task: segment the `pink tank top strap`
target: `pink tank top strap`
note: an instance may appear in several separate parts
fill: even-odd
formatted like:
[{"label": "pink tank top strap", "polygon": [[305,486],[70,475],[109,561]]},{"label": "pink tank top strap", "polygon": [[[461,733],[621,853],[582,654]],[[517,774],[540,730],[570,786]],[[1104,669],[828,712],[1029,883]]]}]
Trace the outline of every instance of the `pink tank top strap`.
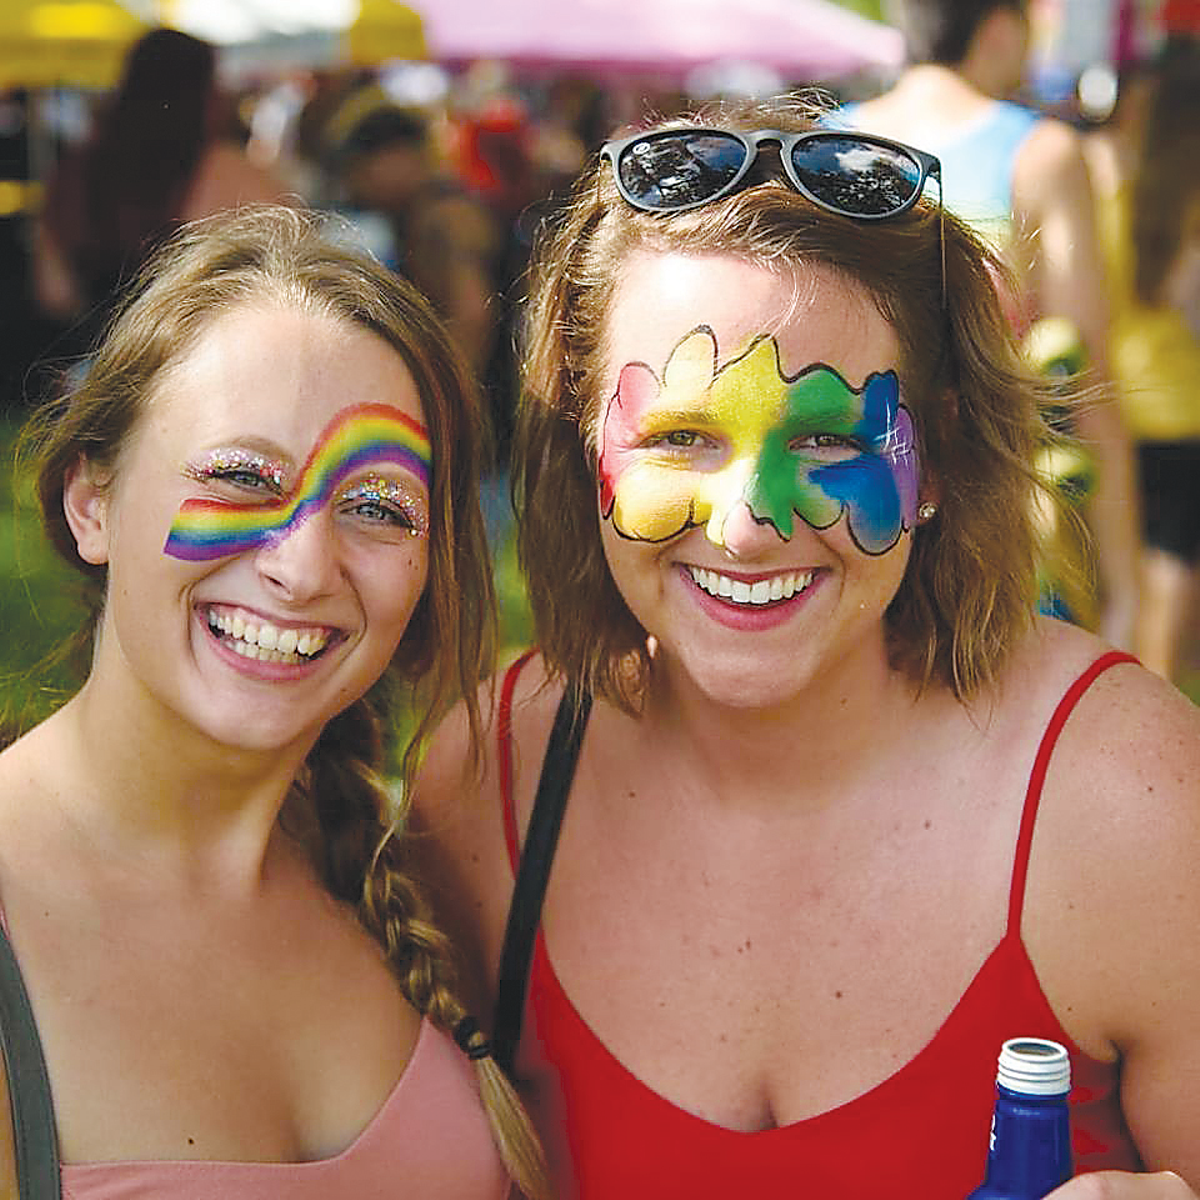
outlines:
[{"label": "pink tank top strap", "polygon": [[506,842],[511,868],[516,872],[520,857],[520,846],[513,791],[512,768],[512,733],[511,728],[513,695],[520,672],[535,652],[531,649],[525,652],[508,667],[503,677],[496,724],[499,775]]},{"label": "pink tank top strap", "polygon": [[1029,778],[1015,853],[1010,890],[1007,935],[1019,938],[1029,860],[1035,824],[1042,791],[1051,757],[1063,728],[1081,698],[1099,676],[1113,666],[1139,661],[1132,655],[1116,650],[1106,652],[1090,664],[1072,684],[1060,700],[1041,739]]}]

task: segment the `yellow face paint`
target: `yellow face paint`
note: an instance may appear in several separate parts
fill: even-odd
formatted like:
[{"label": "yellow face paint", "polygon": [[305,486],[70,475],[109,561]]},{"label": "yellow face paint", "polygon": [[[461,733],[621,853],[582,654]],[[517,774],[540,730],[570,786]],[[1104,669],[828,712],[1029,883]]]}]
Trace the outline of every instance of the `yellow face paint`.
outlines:
[{"label": "yellow face paint", "polygon": [[895,372],[870,374],[859,391],[849,386],[835,370],[817,362],[790,377],[782,372],[777,341],[770,334],[756,338],[745,352],[722,365],[713,331],[701,326],[676,345],[659,379],[645,363],[626,364],[605,414],[601,434],[600,476],[602,512],[625,538],[665,541],[696,525],[704,525],[710,541],[723,546],[725,521],[736,504],[745,502],[757,521],[772,524],[783,538],[791,538],[794,513],[816,529],[829,528],[845,511],[853,541],[869,554],[886,552],[915,521],[918,473],[912,417],[900,402]]}]

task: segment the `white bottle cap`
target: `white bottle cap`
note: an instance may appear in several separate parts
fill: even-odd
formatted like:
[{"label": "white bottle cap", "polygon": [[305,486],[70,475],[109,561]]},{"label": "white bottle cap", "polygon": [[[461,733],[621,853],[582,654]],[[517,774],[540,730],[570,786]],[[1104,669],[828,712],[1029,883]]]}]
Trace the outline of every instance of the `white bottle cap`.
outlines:
[{"label": "white bottle cap", "polygon": [[1070,1091],[1070,1060],[1065,1047],[1056,1042],[1038,1038],[1024,1037],[1007,1040],[1003,1045],[998,1064],[997,1082],[1010,1091],[1031,1095],[1059,1095]]}]

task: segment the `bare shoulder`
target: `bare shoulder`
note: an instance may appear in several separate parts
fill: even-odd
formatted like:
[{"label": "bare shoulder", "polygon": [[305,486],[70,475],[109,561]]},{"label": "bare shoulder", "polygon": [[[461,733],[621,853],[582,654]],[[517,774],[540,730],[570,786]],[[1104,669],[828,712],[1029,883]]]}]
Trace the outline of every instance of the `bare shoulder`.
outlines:
[{"label": "bare shoulder", "polygon": [[1069,790],[1073,781],[1084,781],[1115,799],[1119,794],[1121,808],[1127,812],[1144,805],[1159,810],[1169,801],[1184,803],[1188,809],[1200,795],[1200,709],[1175,687],[1135,662],[1123,661],[1098,674],[1079,699],[1063,731],[1055,754],[1056,786]]},{"label": "bare shoulder", "polygon": [[482,1020],[490,1010],[513,883],[513,866],[505,805],[506,775],[517,806],[518,819],[523,818],[528,782],[530,763],[540,762],[540,751],[526,739],[537,739],[545,707],[553,714],[553,690],[537,657],[527,661],[510,681],[510,703],[502,706],[503,676],[484,684],[478,697],[483,720],[478,748],[474,746],[466,705],[456,706],[436,732],[415,781],[408,829],[412,867],[425,886],[439,922],[456,944],[464,971],[467,994]]},{"label": "bare shoulder", "polygon": [[1038,121],[1022,145],[1015,160],[1013,182],[1014,201],[1019,210],[1035,211],[1058,202],[1072,204],[1089,196],[1091,183],[1082,136],[1066,123],[1048,118]]},{"label": "bare shoulder", "polygon": [[1018,167],[1023,168],[1035,164],[1043,168],[1063,168],[1086,162],[1083,137],[1071,126],[1057,119],[1045,118],[1037,121],[1021,146],[1018,156]]},{"label": "bare shoulder", "polygon": [[[1200,843],[1200,710],[1176,689],[1137,664],[1123,660],[1098,673],[1062,712],[1061,730],[1048,761],[1032,848],[1022,932],[1049,1001],[1077,1042],[1094,1057],[1158,1062],[1169,1053],[1200,1071],[1200,1037],[1188,1040],[1181,1031],[1200,1028],[1200,947],[1193,933],[1200,921],[1200,873],[1195,870],[1196,848]],[[1047,670],[1058,671],[1063,662],[1092,651],[1092,639],[1073,630],[1048,637]]]},{"label": "bare shoulder", "polygon": [[1109,801],[1128,813],[1140,805],[1161,806],[1169,797],[1180,803],[1196,798],[1200,760],[1200,710],[1176,688],[1127,657],[1115,657],[1108,646],[1090,634],[1057,621],[1045,620],[1014,656],[1014,671],[1020,683],[1010,696],[1014,703],[1042,691],[1056,703],[1071,694],[1061,714],[1062,725],[1050,759],[1046,783],[1047,812],[1058,795],[1069,796],[1076,791],[1093,806]]},{"label": "bare shoulder", "polygon": [[[457,704],[434,733],[422,762],[414,790],[413,807],[427,826],[454,820],[481,802],[490,807],[500,802],[505,768],[512,772],[515,783],[523,776],[519,766],[528,760],[531,743],[536,743],[543,723],[547,734],[560,690],[547,676],[540,657],[533,655],[482,684],[476,699],[481,719],[478,740],[474,739],[466,703]],[[507,687],[507,702],[501,701]]]}]

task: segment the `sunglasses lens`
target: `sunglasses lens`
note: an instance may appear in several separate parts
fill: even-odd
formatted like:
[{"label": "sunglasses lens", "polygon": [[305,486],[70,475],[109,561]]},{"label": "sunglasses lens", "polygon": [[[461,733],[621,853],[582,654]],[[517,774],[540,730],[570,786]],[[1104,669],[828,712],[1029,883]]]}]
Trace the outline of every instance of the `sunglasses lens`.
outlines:
[{"label": "sunglasses lens", "polygon": [[863,217],[882,217],[897,213],[915,200],[921,185],[921,166],[915,159],[901,150],[867,141],[852,135],[836,136],[809,138],[796,144],[790,157],[793,169],[806,190],[825,206],[850,216]]},{"label": "sunglasses lens", "polygon": [[716,195],[736,177],[746,161],[747,150],[735,136],[709,131],[694,133],[680,131],[650,136],[635,141],[622,151],[617,166],[619,181],[625,193],[637,206],[654,211],[678,210],[702,203]]}]

